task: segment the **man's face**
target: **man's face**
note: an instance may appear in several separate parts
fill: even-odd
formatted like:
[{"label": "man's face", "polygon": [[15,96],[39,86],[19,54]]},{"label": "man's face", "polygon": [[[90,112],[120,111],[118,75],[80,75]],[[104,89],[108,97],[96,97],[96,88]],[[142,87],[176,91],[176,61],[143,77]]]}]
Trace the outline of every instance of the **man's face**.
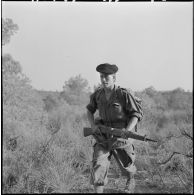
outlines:
[{"label": "man's face", "polygon": [[100,76],[101,82],[104,88],[109,88],[113,87],[113,86],[115,82],[115,74],[112,74],[100,73]]}]

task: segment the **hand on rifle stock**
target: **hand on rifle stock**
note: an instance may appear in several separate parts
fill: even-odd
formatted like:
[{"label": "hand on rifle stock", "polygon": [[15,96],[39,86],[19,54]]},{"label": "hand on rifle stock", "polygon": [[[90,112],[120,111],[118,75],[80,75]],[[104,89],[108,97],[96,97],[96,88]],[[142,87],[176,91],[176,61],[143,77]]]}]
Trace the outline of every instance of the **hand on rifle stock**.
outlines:
[{"label": "hand on rifle stock", "polygon": [[111,132],[113,128],[105,126],[106,125],[99,124],[97,126],[96,124],[93,128],[94,135],[95,134],[101,136],[103,135],[101,134],[106,134],[111,136],[112,138],[112,132]]},{"label": "hand on rifle stock", "polygon": [[125,128],[121,129],[113,128],[102,125],[98,125],[99,129],[99,133],[103,133],[109,135],[110,137],[110,138],[115,136],[116,137],[120,137],[126,139],[127,139],[126,133],[127,131]]}]

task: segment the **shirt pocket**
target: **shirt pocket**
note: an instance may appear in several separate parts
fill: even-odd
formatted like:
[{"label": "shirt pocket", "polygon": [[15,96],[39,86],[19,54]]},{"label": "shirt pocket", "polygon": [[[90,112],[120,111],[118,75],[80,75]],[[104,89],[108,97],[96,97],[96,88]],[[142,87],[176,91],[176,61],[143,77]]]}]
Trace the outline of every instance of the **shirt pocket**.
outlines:
[{"label": "shirt pocket", "polygon": [[97,106],[99,113],[100,117],[103,119],[105,119],[106,115],[105,117],[106,114],[105,112],[106,108],[106,105],[103,101],[99,100],[97,100]]},{"label": "shirt pocket", "polygon": [[116,102],[115,102],[113,103],[112,104],[112,109],[114,113],[121,114],[122,112],[122,105],[120,103]]}]

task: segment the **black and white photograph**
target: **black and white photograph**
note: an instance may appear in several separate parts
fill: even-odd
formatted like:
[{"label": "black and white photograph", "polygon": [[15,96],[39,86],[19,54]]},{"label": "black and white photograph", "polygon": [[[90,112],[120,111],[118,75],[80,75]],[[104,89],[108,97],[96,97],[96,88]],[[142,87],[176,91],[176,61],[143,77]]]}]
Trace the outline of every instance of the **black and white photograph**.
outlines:
[{"label": "black and white photograph", "polygon": [[2,194],[100,193],[161,194],[194,194],[194,188],[194,85],[194,1],[188,1],[91,1],[49,1],[34,0],[30,1],[1,1],[1,77],[1,118],[2,123],[1,140]]}]

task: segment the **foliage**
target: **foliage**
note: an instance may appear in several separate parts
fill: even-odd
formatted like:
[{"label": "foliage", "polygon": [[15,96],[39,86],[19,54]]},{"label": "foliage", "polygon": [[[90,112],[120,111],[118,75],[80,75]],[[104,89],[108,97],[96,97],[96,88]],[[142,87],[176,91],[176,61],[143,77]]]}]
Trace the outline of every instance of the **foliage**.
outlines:
[{"label": "foliage", "polygon": [[88,81],[80,76],[82,75],[78,75],[74,77],[72,77],[67,81],[65,81],[65,83],[63,87],[63,90],[60,95],[65,101],[71,105],[83,105],[87,103],[89,93],[90,87],[89,89]]},{"label": "foliage", "polygon": [[10,42],[10,40],[11,36],[15,34],[18,30],[18,25],[13,23],[12,19],[8,18],[4,19],[3,17],[2,20],[2,44],[3,46],[8,43]]},{"label": "foliage", "polygon": [[[93,139],[89,137],[85,139],[82,134],[83,127],[89,126],[86,113],[86,105],[89,100],[90,91],[89,90],[88,81],[79,75],[71,78],[65,82],[62,92],[52,92],[40,91],[33,89],[28,78],[23,74],[21,65],[9,54],[3,54],[2,59],[3,95],[3,193],[64,193],[71,192],[88,185],[82,182],[86,181],[84,177],[89,174],[90,165],[92,158],[92,151]],[[138,127],[138,133],[143,134],[147,134],[152,138],[158,140],[158,144],[150,144],[137,141],[134,142],[136,150],[136,165],[142,179],[150,178],[151,184],[167,189],[166,193],[174,192],[177,186],[182,187],[183,191],[188,193],[192,193],[193,185],[193,131],[192,122],[193,118],[192,109],[192,93],[186,92],[180,88],[170,91],[157,91],[152,86],[134,94],[143,100],[142,101],[144,116]],[[10,37],[17,31],[16,25],[10,20],[3,20],[4,38],[3,44],[9,43]],[[113,158],[111,164],[111,169],[119,171]]]}]

